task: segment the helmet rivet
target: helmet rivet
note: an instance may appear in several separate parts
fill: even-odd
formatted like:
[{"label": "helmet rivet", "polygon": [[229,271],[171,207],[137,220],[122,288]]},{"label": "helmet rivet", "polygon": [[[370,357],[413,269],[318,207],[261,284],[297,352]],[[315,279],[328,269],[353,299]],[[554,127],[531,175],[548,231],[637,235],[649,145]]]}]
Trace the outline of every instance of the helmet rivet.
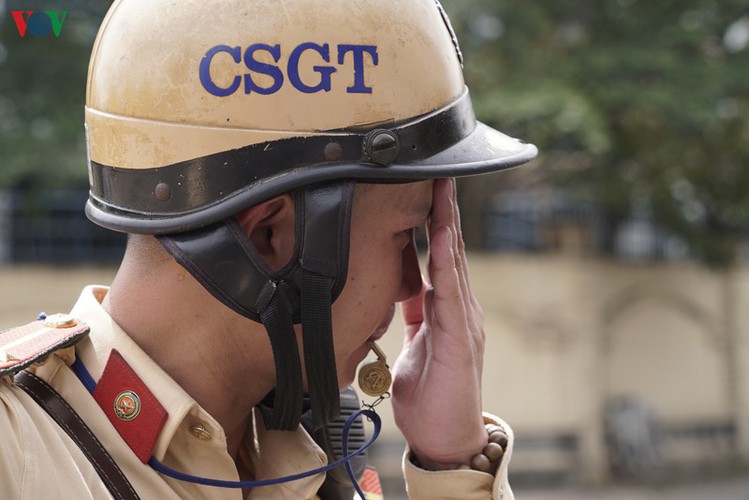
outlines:
[{"label": "helmet rivet", "polygon": [[337,161],[341,159],[343,155],[343,148],[339,143],[335,142],[331,142],[325,145],[324,154],[326,161]]},{"label": "helmet rivet", "polygon": [[160,201],[168,201],[171,197],[171,188],[167,183],[161,182],[156,185],[155,190],[155,194],[156,198]]},{"label": "helmet rivet", "polygon": [[390,164],[398,157],[400,150],[400,142],[398,136],[389,130],[377,129],[368,133],[365,139],[364,146],[365,156],[370,160],[375,163],[385,166]]}]

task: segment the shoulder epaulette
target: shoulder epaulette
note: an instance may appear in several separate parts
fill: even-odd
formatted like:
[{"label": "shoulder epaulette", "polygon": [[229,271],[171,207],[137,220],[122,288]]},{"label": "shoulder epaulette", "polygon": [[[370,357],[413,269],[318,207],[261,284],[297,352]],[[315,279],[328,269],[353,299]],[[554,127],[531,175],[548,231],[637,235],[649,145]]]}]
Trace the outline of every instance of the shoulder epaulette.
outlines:
[{"label": "shoulder epaulette", "polygon": [[0,377],[15,374],[56,351],[74,345],[88,334],[90,330],[88,326],[69,315],[63,314],[55,314],[25,325],[0,332]]}]

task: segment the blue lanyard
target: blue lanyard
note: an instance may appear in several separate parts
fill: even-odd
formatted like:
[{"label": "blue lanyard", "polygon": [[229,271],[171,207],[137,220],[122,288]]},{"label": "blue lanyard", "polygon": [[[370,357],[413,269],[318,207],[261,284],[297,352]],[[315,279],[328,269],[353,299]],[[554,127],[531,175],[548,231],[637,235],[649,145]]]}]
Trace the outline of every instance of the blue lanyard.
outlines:
[{"label": "blue lanyard", "polygon": [[[355,490],[363,500],[367,498],[359,486],[350,463],[351,460],[362,453],[371,446],[379,435],[381,430],[381,419],[371,407],[359,410],[348,417],[343,429],[342,441],[344,457],[334,462],[322,467],[294,475],[271,479],[252,481],[231,481],[206,478],[187,474],[173,469],[163,464],[152,455],[147,463],[156,471],[169,477],[182,481],[211,486],[226,488],[253,488],[279,484],[289,482],[319,474],[335,468],[343,464]],[[373,434],[365,444],[355,451],[348,455],[348,439],[351,426],[359,415],[364,415],[373,422],[374,427]],[[89,393],[93,393],[96,383],[79,357],[77,356],[75,362],[70,366]]]}]

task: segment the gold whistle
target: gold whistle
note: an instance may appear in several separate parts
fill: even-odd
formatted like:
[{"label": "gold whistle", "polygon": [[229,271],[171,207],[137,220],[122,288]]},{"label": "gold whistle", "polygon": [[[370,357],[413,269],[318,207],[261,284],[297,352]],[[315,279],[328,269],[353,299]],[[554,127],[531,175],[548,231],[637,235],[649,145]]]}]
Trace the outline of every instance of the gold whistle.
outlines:
[{"label": "gold whistle", "polygon": [[362,366],[358,375],[358,384],[362,391],[370,396],[379,397],[388,392],[392,381],[392,377],[386,362],[386,357],[384,353],[373,340],[369,346],[378,358],[376,361],[369,362]]}]

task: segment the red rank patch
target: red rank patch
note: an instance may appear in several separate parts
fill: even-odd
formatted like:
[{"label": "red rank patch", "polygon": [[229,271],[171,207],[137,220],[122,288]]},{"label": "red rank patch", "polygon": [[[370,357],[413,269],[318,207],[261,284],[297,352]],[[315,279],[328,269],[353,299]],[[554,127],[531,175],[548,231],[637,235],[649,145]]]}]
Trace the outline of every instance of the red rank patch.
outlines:
[{"label": "red rank patch", "polygon": [[116,430],[142,463],[146,463],[152,455],[157,439],[167,419],[168,413],[116,349],[111,351],[110,356],[100,379],[93,393],[94,398],[105,413]]}]

